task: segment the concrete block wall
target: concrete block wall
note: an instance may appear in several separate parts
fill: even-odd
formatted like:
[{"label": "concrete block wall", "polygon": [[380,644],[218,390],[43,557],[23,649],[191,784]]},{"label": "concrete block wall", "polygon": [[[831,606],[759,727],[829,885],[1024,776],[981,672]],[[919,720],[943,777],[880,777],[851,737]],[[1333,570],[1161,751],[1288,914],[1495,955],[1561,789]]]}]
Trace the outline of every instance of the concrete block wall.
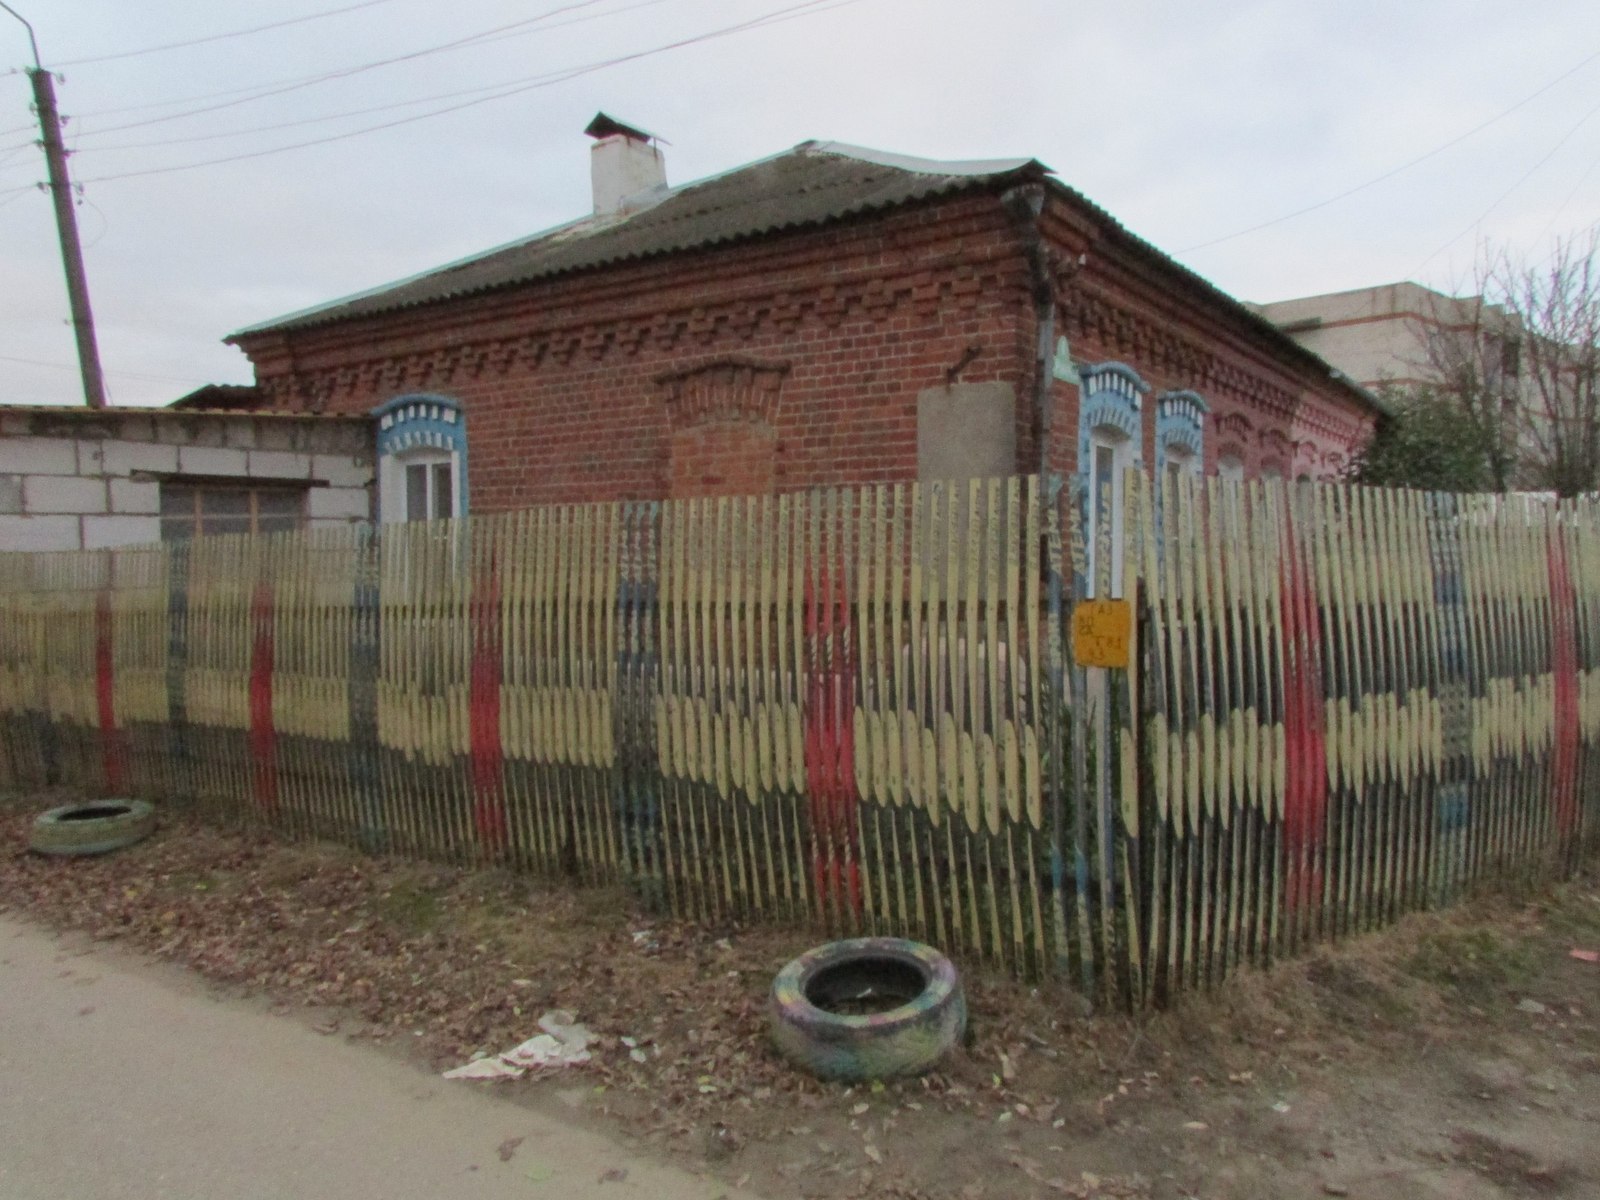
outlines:
[{"label": "concrete block wall", "polygon": [[315,528],[370,520],[373,514],[374,442],[371,421],[363,417],[216,413],[166,410],[0,409],[0,552],[111,548],[159,541],[161,484],[170,480],[304,481],[307,486],[307,526]]}]

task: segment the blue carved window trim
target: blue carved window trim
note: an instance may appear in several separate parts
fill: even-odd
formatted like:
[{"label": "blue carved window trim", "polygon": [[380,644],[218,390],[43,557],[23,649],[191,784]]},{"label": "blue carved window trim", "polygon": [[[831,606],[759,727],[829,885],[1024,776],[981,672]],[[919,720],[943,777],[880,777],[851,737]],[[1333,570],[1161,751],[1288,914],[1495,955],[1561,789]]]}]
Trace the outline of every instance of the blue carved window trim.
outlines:
[{"label": "blue carved window trim", "polygon": [[402,493],[396,483],[396,466],[409,455],[431,453],[449,455],[454,489],[453,511],[455,516],[465,516],[468,511],[468,449],[465,412],[460,402],[451,397],[435,394],[418,393],[397,396],[370,411],[377,422],[377,447],[381,520],[390,521],[403,518],[391,510]]},{"label": "blue carved window trim", "polygon": [[1091,436],[1098,429],[1115,428],[1130,440],[1134,466],[1142,466],[1142,400],[1151,390],[1134,369],[1123,363],[1113,361],[1080,367],[1081,397],[1079,416],[1079,471],[1086,471],[1089,463]]},{"label": "blue carved window trim", "polygon": [[1209,405],[1197,392],[1185,390],[1163,392],[1157,399],[1157,413],[1155,442],[1157,472],[1164,471],[1170,450],[1176,447],[1187,451],[1198,467],[1204,460],[1205,417],[1210,413]]},{"label": "blue carved window trim", "polygon": [[1143,399],[1151,390],[1135,370],[1126,364],[1113,361],[1080,366],[1079,444],[1077,477],[1086,551],[1080,583],[1084,595],[1095,596],[1098,552],[1093,528],[1093,513],[1107,513],[1113,536],[1109,566],[1110,596],[1121,596],[1123,497],[1120,489],[1100,477],[1099,460],[1109,456],[1112,472],[1143,467]]}]

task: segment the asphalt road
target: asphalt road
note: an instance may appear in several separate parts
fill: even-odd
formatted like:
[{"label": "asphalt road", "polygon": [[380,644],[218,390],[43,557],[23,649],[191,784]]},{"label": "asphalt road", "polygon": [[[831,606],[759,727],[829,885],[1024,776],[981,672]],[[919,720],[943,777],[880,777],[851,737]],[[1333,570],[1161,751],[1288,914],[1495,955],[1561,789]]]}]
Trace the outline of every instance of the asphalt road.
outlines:
[{"label": "asphalt road", "polygon": [[[631,1195],[657,1200],[754,1200],[749,1194],[637,1157],[598,1133],[493,1097],[488,1085],[440,1080],[368,1046],[353,1045],[247,1003],[213,998],[195,977],[0,918],[0,1198],[15,1200],[450,1200],[626,1200]],[[506,1162],[496,1150],[513,1137],[523,1139]]]}]

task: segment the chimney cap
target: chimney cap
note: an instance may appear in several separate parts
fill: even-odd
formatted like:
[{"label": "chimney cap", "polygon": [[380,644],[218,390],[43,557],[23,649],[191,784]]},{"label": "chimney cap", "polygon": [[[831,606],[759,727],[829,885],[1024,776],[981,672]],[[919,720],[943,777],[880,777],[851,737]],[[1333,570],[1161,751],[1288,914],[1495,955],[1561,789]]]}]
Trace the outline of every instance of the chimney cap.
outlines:
[{"label": "chimney cap", "polygon": [[602,111],[597,113],[584,131],[585,134],[598,140],[618,134],[641,141],[649,142],[659,140],[656,135],[616,120]]}]

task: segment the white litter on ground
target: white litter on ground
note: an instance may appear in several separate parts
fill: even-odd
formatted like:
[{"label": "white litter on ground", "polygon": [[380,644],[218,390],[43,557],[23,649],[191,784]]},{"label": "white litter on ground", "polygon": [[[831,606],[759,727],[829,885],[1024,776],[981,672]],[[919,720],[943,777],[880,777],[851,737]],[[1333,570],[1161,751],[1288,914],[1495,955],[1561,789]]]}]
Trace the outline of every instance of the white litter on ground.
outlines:
[{"label": "white litter on ground", "polygon": [[543,1032],[494,1057],[481,1057],[443,1073],[445,1079],[492,1079],[520,1077],[526,1070],[556,1069],[588,1063],[591,1058],[588,1047],[594,1037],[587,1027],[577,1022],[575,1015],[565,1010],[550,1010],[539,1018],[538,1025]]}]

